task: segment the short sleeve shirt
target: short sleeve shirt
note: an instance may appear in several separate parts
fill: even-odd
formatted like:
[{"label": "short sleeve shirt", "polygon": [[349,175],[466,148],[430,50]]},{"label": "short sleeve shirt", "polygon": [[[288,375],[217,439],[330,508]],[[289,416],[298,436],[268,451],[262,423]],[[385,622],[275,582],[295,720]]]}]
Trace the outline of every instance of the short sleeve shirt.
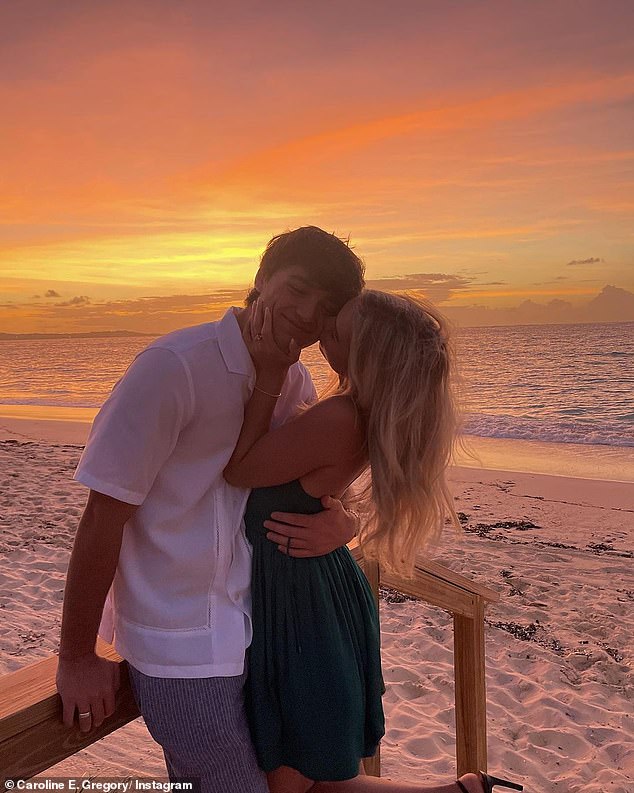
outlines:
[{"label": "short sleeve shirt", "polygon": [[[244,533],[242,518],[249,490],[228,485],[221,475],[240,434],[245,405],[254,387],[255,373],[238,324],[234,308],[219,321],[181,330],[157,340],[138,355],[99,412],[74,477],[92,489],[139,507],[125,527],[118,566],[104,612],[99,635],[113,643],[119,653],[145,674],[163,677],[201,677],[241,675],[245,651],[251,639],[250,606],[251,550]],[[314,401],[315,393],[309,374],[300,362],[291,368],[274,413],[273,424],[281,424],[295,413],[300,404]]]}]

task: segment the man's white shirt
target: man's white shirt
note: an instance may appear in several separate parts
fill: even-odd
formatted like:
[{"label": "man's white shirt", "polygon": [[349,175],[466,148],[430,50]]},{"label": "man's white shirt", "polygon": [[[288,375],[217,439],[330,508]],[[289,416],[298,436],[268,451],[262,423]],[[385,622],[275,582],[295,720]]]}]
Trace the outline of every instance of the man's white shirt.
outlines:
[{"label": "man's white shirt", "polygon": [[[157,340],[137,356],[97,415],[74,477],[90,488],[130,504],[140,505],[124,529],[120,558],[98,633],[135,667],[147,675],[162,677],[204,677],[240,675],[243,671],[245,651],[251,640],[250,601],[251,549],[244,532],[243,515],[249,490],[230,486],[221,476],[240,434],[245,405],[254,387],[255,372],[233,308],[219,321],[180,330]],[[307,370],[299,362],[291,368],[274,413],[273,426],[281,424],[295,413],[300,404],[314,401],[315,390]]]}]

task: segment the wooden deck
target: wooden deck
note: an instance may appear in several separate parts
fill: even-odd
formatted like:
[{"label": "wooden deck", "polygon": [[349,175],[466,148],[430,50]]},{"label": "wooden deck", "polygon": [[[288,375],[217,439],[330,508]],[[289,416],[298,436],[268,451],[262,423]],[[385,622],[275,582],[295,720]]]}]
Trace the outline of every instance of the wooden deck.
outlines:
[{"label": "wooden deck", "polygon": [[[136,718],[139,714],[132,696],[125,664],[110,646],[99,640],[97,647],[100,654],[121,664],[121,686],[117,696],[115,713],[98,728],[87,734],[63,726],[61,719],[61,701],[54,686],[58,657],[52,656],[12,673],[0,677],[0,784],[7,779],[27,779],[47,769]],[[363,566],[377,598],[380,584],[418,598],[452,613],[454,621],[454,654],[456,733],[456,771],[458,776],[467,772],[487,769],[484,613],[487,604],[498,600],[497,593],[433,562],[421,562],[417,564],[413,579],[405,579],[380,572],[375,562]],[[369,774],[380,775],[379,753],[365,765]],[[355,557],[361,562],[360,551],[356,543],[350,546]]]}]

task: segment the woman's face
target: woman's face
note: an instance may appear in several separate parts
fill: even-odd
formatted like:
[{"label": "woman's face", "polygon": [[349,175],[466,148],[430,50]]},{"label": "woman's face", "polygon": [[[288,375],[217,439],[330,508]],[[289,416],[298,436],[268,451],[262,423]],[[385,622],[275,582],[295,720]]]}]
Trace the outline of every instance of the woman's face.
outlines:
[{"label": "woman's face", "polygon": [[320,338],[320,350],[333,370],[340,375],[346,375],[352,334],[352,326],[354,313],[358,308],[359,298],[353,298],[345,304],[337,315],[326,320]]}]

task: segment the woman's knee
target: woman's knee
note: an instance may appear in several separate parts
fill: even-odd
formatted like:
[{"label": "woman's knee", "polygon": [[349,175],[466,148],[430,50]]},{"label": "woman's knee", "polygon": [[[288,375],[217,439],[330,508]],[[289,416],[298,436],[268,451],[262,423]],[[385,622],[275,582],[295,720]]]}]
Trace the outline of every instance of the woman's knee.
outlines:
[{"label": "woman's knee", "polygon": [[270,793],[308,793],[315,783],[294,769],[286,766],[282,766],[267,774],[267,781]]}]

